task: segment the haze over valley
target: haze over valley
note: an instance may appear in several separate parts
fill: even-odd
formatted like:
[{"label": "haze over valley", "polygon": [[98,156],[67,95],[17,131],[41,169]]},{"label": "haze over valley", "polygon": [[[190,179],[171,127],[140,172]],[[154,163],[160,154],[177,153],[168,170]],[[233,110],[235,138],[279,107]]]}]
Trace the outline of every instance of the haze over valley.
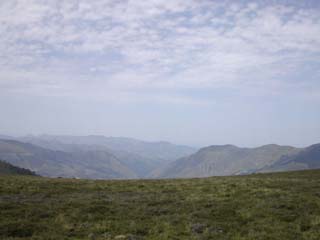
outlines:
[{"label": "haze over valley", "polygon": [[106,179],[166,178],[188,178],[218,176],[236,175],[266,172],[312,169],[320,168],[320,143],[304,148],[299,148],[272,144],[254,148],[242,148],[231,145],[215,145],[198,149],[189,146],[177,145],[167,142],[149,142],[128,138],[96,136],[86,136],[48,135],[30,136],[17,138],[5,136],[8,139],[0,139],[0,159],[19,167],[30,169],[39,175],[51,177]]}]

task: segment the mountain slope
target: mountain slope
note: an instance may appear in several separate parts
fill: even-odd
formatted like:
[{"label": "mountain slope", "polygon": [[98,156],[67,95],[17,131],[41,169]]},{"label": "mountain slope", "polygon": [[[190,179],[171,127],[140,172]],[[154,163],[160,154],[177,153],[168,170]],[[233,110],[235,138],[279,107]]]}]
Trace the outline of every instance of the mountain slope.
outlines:
[{"label": "mountain slope", "polygon": [[259,171],[261,172],[282,171],[302,170],[305,169],[319,169],[320,167],[320,144],[316,144],[308,147],[304,149],[300,152],[292,156],[285,156],[280,158],[280,159],[270,166],[264,168]]},{"label": "mountain slope", "polygon": [[158,168],[181,157],[190,155],[196,151],[195,149],[187,146],[173,144],[166,142],[147,142],[129,138],[116,137],[94,136],[96,135],[85,136],[47,135],[33,136],[29,135],[18,139],[20,141],[29,143],[49,149],[57,151],[61,151],[71,153],[76,153],[84,151],[105,151],[113,155],[123,164],[133,171],[137,177],[142,178],[146,177],[153,171]]},{"label": "mountain slope", "polygon": [[190,177],[199,177],[218,176],[239,174],[243,174],[253,172],[259,169],[272,164],[285,155],[292,155],[298,153],[300,149],[288,146],[281,146],[273,144],[255,148],[240,148],[232,145],[212,146],[200,149],[197,153],[193,154],[188,157],[182,158],[170,164],[164,168],[152,173],[151,177],[161,178]]},{"label": "mountain slope", "polygon": [[73,153],[60,151],[55,151],[47,149],[30,144],[12,140],[0,140],[0,158],[14,165],[21,167],[30,169],[43,176],[58,177],[58,176],[65,177],[92,178],[137,178],[136,174],[125,165],[118,160],[115,156],[105,151],[78,151]]},{"label": "mountain slope", "polygon": [[130,138],[118,137],[108,137],[95,135],[83,136],[50,135],[42,135],[38,136],[30,136],[24,137],[19,139],[19,141],[27,142],[42,146],[50,149],[62,147],[61,144],[68,145],[76,145],[102,147],[106,148],[110,151],[131,153],[154,162],[169,162],[185,156],[187,156],[195,152],[196,149],[188,146],[172,144],[168,142],[148,142]]},{"label": "mountain slope", "polygon": [[0,161],[0,175],[29,175],[33,176],[37,175],[33,172],[27,169],[14,166],[13,165],[1,160]]}]

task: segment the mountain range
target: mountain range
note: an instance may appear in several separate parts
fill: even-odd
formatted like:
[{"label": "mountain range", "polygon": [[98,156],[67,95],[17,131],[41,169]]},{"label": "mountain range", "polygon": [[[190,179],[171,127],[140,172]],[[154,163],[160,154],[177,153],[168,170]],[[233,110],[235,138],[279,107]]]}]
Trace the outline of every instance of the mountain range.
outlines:
[{"label": "mountain range", "polygon": [[149,142],[128,138],[121,138],[98,136],[64,136],[42,135],[40,136],[34,136],[16,137],[2,136],[0,142],[0,159],[3,159],[17,166],[27,168],[32,170],[43,176],[56,177],[68,177],[102,179],[145,178],[155,169],[176,159],[191,154],[197,150],[191,147],[173,144],[166,142]]},{"label": "mountain range", "polygon": [[316,169],[320,168],[320,144],[315,144],[303,149],[296,154],[289,156],[283,156],[277,161],[271,165],[265,167],[258,171],[260,172],[265,172],[286,171],[302,170],[309,169]]},{"label": "mountain range", "polygon": [[280,146],[275,144],[271,144],[255,148],[241,148],[231,145],[211,146],[200,149],[199,151],[189,156],[181,158],[160,169],[158,169],[152,173],[152,177],[159,178],[190,178],[216,176],[237,175],[254,173],[284,171],[320,168],[320,143],[306,148],[297,148],[289,146]]},{"label": "mountain range", "polygon": [[93,152],[85,151],[78,151],[73,153],[60,151],[51,150],[34,145],[13,140],[0,140],[0,158],[16,166],[29,169],[43,176],[58,177],[96,178],[122,178],[128,177],[129,178],[134,178],[137,176],[129,169],[124,166],[112,155],[106,152],[101,152],[97,151]]},{"label": "mountain range", "polygon": [[45,135],[31,136],[18,137],[0,136],[7,139],[0,140],[0,158],[16,166],[29,169],[42,176],[57,177],[67,177],[99,179],[124,179],[147,178],[188,178],[248,174],[252,173],[284,171],[320,168],[320,144],[316,144],[306,148],[298,148],[290,146],[283,146],[272,144],[254,148],[242,148],[232,145],[214,145],[198,149],[187,146],[177,145],[166,142],[149,142],[128,138],[98,136],[94,135],[88,136],[65,136]]}]

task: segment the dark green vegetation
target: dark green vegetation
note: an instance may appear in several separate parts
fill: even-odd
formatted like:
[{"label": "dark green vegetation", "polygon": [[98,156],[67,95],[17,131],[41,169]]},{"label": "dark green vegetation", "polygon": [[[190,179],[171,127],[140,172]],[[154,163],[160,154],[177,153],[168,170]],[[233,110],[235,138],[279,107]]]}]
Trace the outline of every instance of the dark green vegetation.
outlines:
[{"label": "dark green vegetation", "polygon": [[297,172],[264,174],[256,174],[245,176],[217,177],[202,179],[152,180],[126,180],[116,181],[61,179],[55,179],[19,176],[0,176],[0,239],[143,239],[227,239],[240,240],[293,239],[318,240],[320,236],[320,170],[309,170]]},{"label": "dark green vegetation", "polygon": [[0,175],[33,175],[34,177],[35,173],[27,169],[17,167],[10,164],[4,161],[1,161],[0,159]]}]

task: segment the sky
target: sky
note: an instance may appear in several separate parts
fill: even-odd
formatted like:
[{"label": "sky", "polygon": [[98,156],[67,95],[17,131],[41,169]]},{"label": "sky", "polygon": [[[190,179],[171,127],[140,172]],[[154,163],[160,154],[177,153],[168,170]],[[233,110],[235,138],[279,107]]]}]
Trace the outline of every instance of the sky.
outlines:
[{"label": "sky", "polygon": [[306,146],[320,141],[320,1],[276,0],[245,1],[185,0],[90,0],[0,0],[0,134],[14,135],[39,134],[98,135],[131,137],[151,141],[165,140],[175,143],[202,146],[217,144],[234,144],[240,146],[257,146],[270,143],[299,146]]}]

